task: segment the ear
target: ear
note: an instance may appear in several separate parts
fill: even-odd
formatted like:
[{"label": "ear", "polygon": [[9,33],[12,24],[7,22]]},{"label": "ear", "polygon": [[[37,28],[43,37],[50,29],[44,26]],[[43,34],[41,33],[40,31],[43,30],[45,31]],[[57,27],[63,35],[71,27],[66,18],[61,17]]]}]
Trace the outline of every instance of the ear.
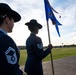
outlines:
[{"label": "ear", "polygon": [[5,20],[8,25],[10,21],[10,20],[7,16]]}]

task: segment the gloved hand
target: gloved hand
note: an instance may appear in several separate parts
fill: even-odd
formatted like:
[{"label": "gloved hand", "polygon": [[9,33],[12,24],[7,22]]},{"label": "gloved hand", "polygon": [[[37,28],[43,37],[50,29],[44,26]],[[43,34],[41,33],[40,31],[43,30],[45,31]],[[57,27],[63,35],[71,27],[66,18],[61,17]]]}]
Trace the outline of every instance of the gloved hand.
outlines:
[{"label": "gloved hand", "polygon": [[50,50],[53,48],[52,44],[49,44],[48,47]]}]

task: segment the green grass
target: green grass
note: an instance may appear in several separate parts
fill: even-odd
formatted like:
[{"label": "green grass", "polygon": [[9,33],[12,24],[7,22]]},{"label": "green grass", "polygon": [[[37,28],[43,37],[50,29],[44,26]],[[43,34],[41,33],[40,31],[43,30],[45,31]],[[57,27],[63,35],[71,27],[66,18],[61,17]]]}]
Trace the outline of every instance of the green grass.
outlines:
[{"label": "green grass", "polygon": [[[52,51],[52,56],[53,60],[66,57],[72,56],[76,56],[76,47],[72,47],[70,48],[53,48]],[[19,62],[20,66],[23,66],[25,63],[27,56],[26,50],[20,50],[20,61]],[[49,61],[50,59],[50,53],[48,56],[43,59],[43,63],[45,61]]]},{"label": "green grass", "polygon": [[[72,56],[76,56],[76,47],[71,48],[73,47],[69,48],[54,48],[52,51],[52,56],[53,60],[66,57]],[[50,60],[50,54],[45,58],[44,57],[43,61],[46,61]]]},{"label": "green grass", "polygon": [[19,63],[22,67],[24,65],[26,60],[27,56],[26,50],[20,50],[20,59]]}]

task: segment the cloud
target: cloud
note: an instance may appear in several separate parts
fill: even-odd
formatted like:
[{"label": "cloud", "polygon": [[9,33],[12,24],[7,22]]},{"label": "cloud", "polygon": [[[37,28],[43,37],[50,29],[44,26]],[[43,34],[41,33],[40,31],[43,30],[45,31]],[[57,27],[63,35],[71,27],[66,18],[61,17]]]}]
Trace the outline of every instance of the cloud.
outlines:
[{"label": "cloud", "polygon": [[[29,19],[34,19],[32,18],[39,20],[37,21],[43,25],[43,26],[42,30],[39,30],[39,32],[38,37],[39,35],[42,39],[44,45],[47,45],[48,43],[48,38],[47,27],[46,23],[45,14],[44,4],[43,0],[29,0],[31,1],[25,0],[0,0],[0,2],[8,3],[11,7],[11,8],[15,10],[21,14],[21,21],[20,21],[17,23],[15,23],[15,26],[12,33],[10,34],[9,35],[14,39],[18,46],[19,45],[25,45],[25,43],[24,43],[30,34],[30,32],[27,27],[28,26],[23,25],[27,22],[31,20]],[[56,9],[62,17],[60,18],[59,19],[59,15],[55,14],[57,19],[58,19],[61,24],[62,22],[62,26],[59,27],[60,32],[61,36],[60,38],[59,38],[55,28],[54,25],[53,26],[50,20],[49,21],[50,35],[52,44],[55,45],[61,45],[62,42],[66,44],[70,44],[75,43],[76,45],[76,40],[75,42],[76,38],[75,40],[76,36],[75,37],[76,33],[76,7],[75,9],[76,5],[76,0],[62,0],[64,1],[58,0],[51,0],[51,1],[49,0],[50,4],[54,7],[55,11]]]}]

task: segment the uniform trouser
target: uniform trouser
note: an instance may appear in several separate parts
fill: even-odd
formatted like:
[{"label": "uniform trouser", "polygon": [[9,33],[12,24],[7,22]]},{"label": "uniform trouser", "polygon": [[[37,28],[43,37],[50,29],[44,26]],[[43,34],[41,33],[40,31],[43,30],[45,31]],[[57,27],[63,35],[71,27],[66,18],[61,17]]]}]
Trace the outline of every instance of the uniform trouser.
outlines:
[{"label": "uniform trouser", "polygon": [[27,73],[27,75],[43,75],[43,73],[39,73],[33,72],[35,73]]}]

